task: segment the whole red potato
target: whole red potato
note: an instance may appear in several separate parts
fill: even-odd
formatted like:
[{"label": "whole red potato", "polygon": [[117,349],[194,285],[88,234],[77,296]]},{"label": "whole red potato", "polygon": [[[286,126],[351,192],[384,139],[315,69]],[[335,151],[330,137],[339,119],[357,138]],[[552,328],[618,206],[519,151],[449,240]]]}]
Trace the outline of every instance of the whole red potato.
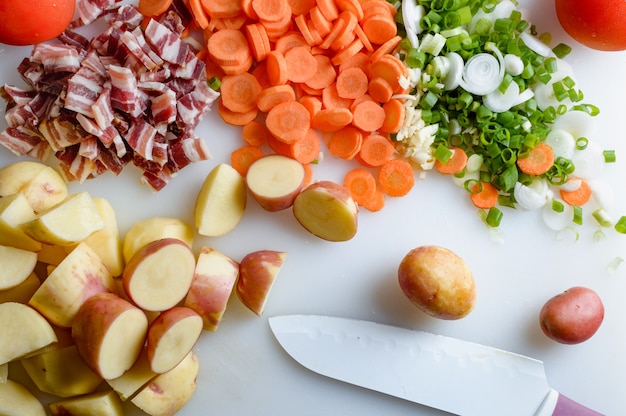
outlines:
[{"label": "whole red potato", "polygon": [[12,45],[29,45],[44,42],[56,38],[66,29],[73,18],[77,0],[1,0],[0,5],[0,42]]},{"label": "whole red potato", "polygon": [[566,32],[578,42],[590,48],[603,51],[615,51],[626,50],[626,1],[622,0],[555,0],[556,11],[559,22]]},{"label": "whole red potato", "polygon": [[576,286],[566,290],[548,300],[541,309],[539,319],[541,328],[545,335],[559,343],[568,344],[577,344],[585,341],[592,337],[600,327],[604,317],[604,306],[600,297],[595,291],[585,287]]},{"label": "whole red potato", "polygon": [[427,314],[440,319],[455,320],[467,316],[473,309],[476,299],[476,287],[472,272],[462,258],[452,251],[443,247],[431,245],[416,247],[409,251],[401,261],[398,270],[398,280],[400,287],[407,298],[416,306]]}]

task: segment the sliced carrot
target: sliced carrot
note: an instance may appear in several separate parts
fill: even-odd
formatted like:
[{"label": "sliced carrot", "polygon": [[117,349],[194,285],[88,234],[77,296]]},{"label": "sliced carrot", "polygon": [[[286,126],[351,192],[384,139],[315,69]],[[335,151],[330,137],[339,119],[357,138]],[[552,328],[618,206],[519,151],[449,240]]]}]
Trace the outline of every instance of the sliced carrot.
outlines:
[{"label": "sliced carrot", "polygon": [[396,35],[382,44],[371,54],[370,58],[371,62],[376,60],[382,56],[392,53],[397,47],[401,43],[402,37]]},{"label": "sliced carrot", "polygon": [[[373,52],[374,48],[369,39],[365,33],[360,25],[356,25],[354,30],[355,34],[357,37],[362,43],[364,48],[369,52]],[[359,21],[361,20],[360,18]]]},{"label": "sliced carrot", "polygon": [[267,61],[265,60],[256,64],[250,71],[255,77],[264,90],[272,85],[267,72]]},{"label": "sliced carrot", "polygon": [[351,106],[350,105],[350,109],[353,113],[356,106],[365,101],[374,101],[372,97],[368,94],[365,94],[353,100]]},{"label": "sliced carrot", "polygon": [[292,86],[287,84],[272,86],[262,91],[258,96],[257,105],[259,109],[264,112],[267,112],[276,105],[283,102],[292,101],[296,99],[294,90]]},{"label": "sliced carrot", "polygon": [[247,20],[247,16],[242,14],[234,17],[224,18],[211,18],[209,25],[215,30],[231,29],[235,29],[239,30],[243,27]]},{"label": "sliced carrot", "polygon": [[351,44],[347,46],[332,57],[331,61],[334,65],[338,66],[361,51],[363,48],[363,44],[361,40],[357,38]]},{"label": "sliced carrot", "polygon": [[317,46],[321,44],[324,40],[322,36],[317,29],[312,21],[311,19],[307,20],[307,29],[312,39],[312,46]]},{"label": "sliced carrot", "polygon": [[307,164],[303,164],[304,170],[305,170],[305,174],[303,180],[302,188],[306,188],[312,181],[313,175],[313,169],[310,162]]},{"label": "sliced carrot", "polygon": [[488,209],[497,205],[498,199],[499,194],[497,188],[489,182],[481,182],[474,185],[471,190],[470,194],[470,198],[473,204],[478,208],[484,209]]},{"label": "sliced carrot", "polygon": [[325,37],[331,32],[332,28],[332,23],[325,17],[320,8],[317,6],[310,10],[309,16],[315,28],[321,37]]},{"label": "sliced carrot", "polygon": [[[339,51],[344,49],[348,46],[355,40],[356,36],[353,30],[346,30],[331,43],[330,48],[334,51]],[[355,27],[359,25],[355,25]]]},{"label": "sliced carrot", "polygon": [[242,1],[222,0],[201,0],[202,7],[208,15],[214,18],[226,18],[235,17],[241,14],[242,10]]},{"label": "sliced carrot", "polygon": [[252,24],[245,25],[245,34],[250,46],[251,52],[257,62],[263,61],[271,50],[271,45],[264,26],[259,23]]},{"label": "sliced carrot", "polygon": [[406,111],[404,105],[400,99],[391,99],[383,104],[383,109],[385,112],[385,120],[382,126],[381,125],[380,131],[386,133],[395,133],[399,132],[402,127],[404,123]]},{"label": "sliced carrot", "polygon": [[359,0],[336,0],[337,7],[343,11],[348,11],[352,13],[356,16],[358,21],[362,20],[364,16],[364,12]]},{"label": "sliced carrot", "polygon": [[395,18],[397,11],[394,6],[394,5],[385,0],[366,0],[360,2],[364,13],[363,17],[364,19],[370,17],[374,15],[387,15]]},{"label": "sliced carrot", "polygon": [[290,144],[290,156],[304,165],[309,164],[318,159],[321,146],[321,141],[317,132],[313,129],[309,129],[304,138],[295,142]]},{"label": "sliced carrot", "polygon": [[369,65],[369,75],[370,79],[380,77],[386,80],[393,89],[394,91],[398,91],[401,87],[399,81],[402,76],[406,74],[406,70],[404,65],[400,59],[392,55],[383,55]]},{"label": "sliced carrot", "polygon": [[346,126],[333,133],[330,139],[328,147],[330,153],[335,156],[347,160],[351,160],[359,153],[363,140],[363,135],[361,131],[352,126]]},{"label": "sliced carrot", "polygon": [[276,153],[280,155],[291,157],[291,145],[280,140],[274,136],[270,134],[268,137],[268,146]]},{"label": "sliced carrot", "polygon": [[291,13],[295,16],[308,14],[312,8],[316,6],[316,0],[287,0],[287,2],[291,9]]},{"label": "sliced carrot", "polygon": [[291,29],[293,25],[293,21],[291,17],[291,13],[288,13],[277,20],[268,21],[264,19],[260,19],[260,23],[265,27],[269,38],[274,41],[285,34]]},{"label": "sliced carrot", "polygon": [[439,173],[446,174],[454,174],[462,172],[465,167],[467,166],[468,156],[464,150],[460,148],[456,147],[450,147],[449,149],[452,153],[448,160],[444,162],[442,162],[436,159],[434,167]]},{"label": "sliced carrot", "polygon": [[333,21],[333,25],[330,33],[324,38],[324,42],[320,46],[321,48],[328,49],[335,41],[343,36],[347,32],[353,32],[355,27],[358,23],[356,17],[352,13],[348,12],[341,12],[337,18]]},{"label": "sliced carrot", "polygon": [[385,103],[389,101],[393,95],[394,91],[390,84],[382,77],[377,77],[369,80],[368,91],[369,95],[376,101],[380,103]]},{"label": "sliced carrot", "polygon": [[385,136],[378,134],[372,134],[370,135],[365,135],[361,147],[359,154],[359,161],[367,166],[375,167],[382,166],[384,163],[392,158],[395,152],[395,147],[391,141]]},{"label": "sliced carrot", "polygon": [[266,143],[269,135],[269,133],[265,125],[259,121],[253,120],[243,126],[242,133],[242,138],[248,145],[255,146],[259,147]]},{"label": "sliced carrot", "polygon": [[360,103],[354,107],[352,124],[359,129],[369,132],[377,131],[383,125],[385,118],[385,112],[381,105],[371,100],[367,100]]},{"label": "sliced carrot", "polygon": [[370,199],[369,199],[364,203],[363,207],[372,212],[377,212],[383,209],[385,204],[385,196],[383,192],[380,188],[376,188],[376,190]]},{"label": "sliced carrot", "polygon": [[353,67],[357,67],[363,70],[367,74],[369,74],[369,67],[370,63],[369,56],[365,53],[360,51],[355,54],[349,57],[342,62],[338,67],[340,72]]},{"label": "sliced carrot", "polygon": [[224,29],[216,32],[211,35],[208,40],[207,45],[209,56],[218,64],[222,66],[227,65],[241,65],[251,58],[251,54],[246,36],[241,31],[234,29]]},{"label": "sliced carrot", "polygon": [[306,95],[299,98],[298,101],[305,106],[309,112],[312,120],[317,112],[322,109],[322,102],[320,98],[316,96],[312,95]]},{"label": "sliced carrot", "polygon": [[[256,13],[259,19],[268,22],[275,22],[281,20],[287,15],[291,16],[291,10],[287,2],[283,0],[252,0],[252,8]],[[235,3],[233,0],[225,0]]]},{"label": "sliced carrot", "polygon": [[253,58],[250,52],[248,56],[247,60],[239,64],[231,64],[233,65],[227,64],[221,65],[221,68],[225,74],[231,75],[240,74],[248,71],[252,66],[253,62]]},{"label": "sliced carrot", "polygon": [[347,172],[343,180],[343,185],[348,191],[355,202],[360,206],[368,204],[369,200],[373,198],[377,188],[376,179],[370,171],[362,168],[354,168]]},{"label": "sliced carrot", "polygon": [[221,99],[225,107],[234,112],[243,113],[254,110],[257,106],[257,100],[262,88],[257,79],[251,73],[245,72],[237,75],[227,75],[222,80],[220,91],[221,93]]},{"label": "sliced carrot", "polygon": [[234,150],[231,154],[230,159],[230,163],[233,168],[241,175],[245,177],[251,164],[257,160],[264,156],[263,151],[258,146],[245,145]]},{"label": "sliced carrot", "polygon": [[304,94],[317,96],[321,96],[323,92],[323,89],[316,89],[309,86],[305,83],[301,84],[298,84],[299,88]]},{"label": "sliced carrot", "polygon": [[337,90],[336,84],[332,84],[322,90],[322,100],[324,108],[330,109],[337,108],[350,108],[353,100],[340,97]]},{"label": "sliced carrot", "polygon": [[258,113],[258,109],[254,109],[248,112],[242,113],[238,112],[234,112],[226,108],[223,104],[222,100],[218,100],[218,112],[223,120],[227,123],[232,125],[241,126],[245,125],[253,120],[257,117]]},{"label": "sliced carrot", "polygon": [[308,23],[306,15],[302,14],[295,17],[294,22],[297,28],[303,37],[310,46],[316,45],[316,39],[314,39],[308,27]]},{"label": "sliced carrot", "polygon": [[274,49],[284,55],[291,49],[297,46],[307,47],[310,51],[310,46],[304,37],[301,33],[296,31],[293,31],[288,33],[276,40],[274,44]]},{"label": "sliced carrot", "polygon": [[189,8],[195,22],[200,29],[205,29],[209,26],[209,22],[207,13],[203,7],[201,0],[189,0]]},{"label": "sliced carrot", "polygon": [[342,98],[355,99],[365,94],[368,90],[368,78],[366,73],[361,68],[353,67],[340,72],[337,77],[336,84],[337,94]]},{"label": "sliced carrot", "polygon": [[312,121],[312,126],[322,132],[330,133],[335,132],[349,125],[353,119],[353,113],[347,108],[334,107],[336,108],[324,108],[316,113]]},{"label": "sliced carrot", "polygon": [[530,175],[540,175],[545,173],[554,165],[554,153],[551,146],[544,142],[539,142],[536,146],[530,149],[527,156],[522,158],[517,158],[517,165],[521,172]]},{"label": "sliced carrot", "polygon": [[392,159],[387,161],[380,167],[377,178],[377,181],[380,188],[386,195],[393,197],[399,197],[408,194],[414,186],[415,178],[413,167],[408,161],[401,159]]},{"label": "sliced carrot", "polygon": [[139,11],[143,15],[149,17],[156,17],[166,12],[169,8],[173,2],[173,0],[139,0],[137,7]]},{"label": "sliced carrot", "polygon": [[329,86],[335,81],[336,77],[336,71],[329,57],[325,55],[314,55],[316,62],[316,67],[317,69],[314,75],[304,83],[309,87],[320,90]]},{"label": "sliced carrot", "polygon": [[[396,24],[391,14],[375,14],[368,16],[366,15],[361,22],[361,26],[365,34],[371,43],[380,45],[384,43],[395,36],[397,32]],[[366,13],[365,8],[363,13]]]},{"label": "sliced carrot", "polygon": [[308,110],[300,103],[296,101],[279,103],[271,109],[267,114],[266,121],[266,125],[270,133],[286,143],[292,143],[304,138],[311,126],[311,119]]},{"label": "sliced carrot", "polygon": [[258,16],[252,7],[252,0],[241,0],[241,4],[242,10],[247,17],[254,20],[258,20],[259,18]]},{"label": "sliced carrot", "polygon": [[332,21],[337,19],[339,14],[338,9],[334,0],[317,0],[317,6],[326,18],[327,20]]},{"label": "sliced carrot", "polygon": [[580,186],[573,190],[569,190],[561,189],[560,192],[561,199],[569,205],[581,207],[587,203],[592,195],[592,191],[587,181],[577,177],[570,177],[568,181],[580,181]]},{"label": "sliced carrot", "polygon": [[312,78],[315,74],[317,70],[317,61],[310,51],[310,47],[298,46],[291,49],[284,55],[287,68],[287,77],[289,81],[302,83]]},{"label": "sliced carrot", "polygon": [[271,85],[277,85],[286,84],[288,80],[287,75],[287,64],[284,56],[280,53],[276,51],[271,51],[266,58],[266,66],[269,82],[270,80]]}]

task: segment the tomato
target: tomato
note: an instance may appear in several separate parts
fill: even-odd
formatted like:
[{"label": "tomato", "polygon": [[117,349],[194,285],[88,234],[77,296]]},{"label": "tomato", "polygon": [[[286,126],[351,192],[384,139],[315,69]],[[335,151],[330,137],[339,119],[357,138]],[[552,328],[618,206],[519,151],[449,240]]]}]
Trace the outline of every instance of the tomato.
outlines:
[{"label": "tomato", "polygon": [[56,37],[64,31],[73,18],[77,0],[0,0],[0,42],[13,45],[29,45],[47,41]]},{"label": "tomato", "polygon": [[626,0],[555,0],[557,16],[561,25],[567,33],[580,43],[590,48],[603,51],[613,51],[626,50]]}]

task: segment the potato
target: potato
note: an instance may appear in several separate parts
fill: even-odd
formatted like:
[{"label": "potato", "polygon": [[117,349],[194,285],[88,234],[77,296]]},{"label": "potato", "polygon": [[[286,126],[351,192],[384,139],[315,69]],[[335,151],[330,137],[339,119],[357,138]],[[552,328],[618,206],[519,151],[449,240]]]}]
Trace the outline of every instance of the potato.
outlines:
[{"label": "potato", "polygon": [[539,315],[540,326],[545,335],[559,343],[568,344],[577,344],[585,341],[592,337],[600,327],[604,317],[604,308],[602,300],[596,292],[589,288],[577,286],[568,289],[561,293],[549,299],[542,308]]},{"label": "potato", "polygon": [[235,228],[242,218],[247,204],[247,192],[244,179],[232,166],[222,163],[213,168],[206,178],[197,197],[194,210],[194,222],[199,234],[211,237],[224,235]]},{"label": "potato", "polygon": [[31,393],[28,389],[21,384],[11,380],[7,380],[7,383],[0,383],[0,414],[7,416],[45,416],[46,412],[43,406],[36,396]]},{"label": "potato", "polygon": [[434,317],[447,320],[453,320],[465,317],[472,311],[476,300],[476,287],[472,272],[467,265],[457,254],[446,248],[430,245],[418,247],[408,252],[402,260],[398,269],[398,278],[401,289],[411,302],[426,313]]},{"label": "potato", "polygon": [[184,221],[178,218],[164,217],[152,217],[137,222],[133,224],[124,237],[122,250],[123,258],[126,263],[130,261],[131,257],[140,249],[149,243],[158,240],[166,238],[176,238],[186,243],[189,247],[193,247],[194,236],[194,232],[192,227]]},{"label": "potato", "polygon": [[270,292],[287,256],[286,252],[270,250],[259,250],[248,254],[241,260],[239,268],[239,276],[236,286],[236,293],[241,302],[249,309],[257,315],[261,317]]},{"label": "potato", "polygon": [[52,416],[124,416],[124,411],[120,397],[113,391],[109,390],[71,398],[54,402],[49,405]]},{"label": "potato", "polygon": [[246,184],[251,194],[260,205],[266,210],[272,212],[279,211],[291,207],[296,197],[302,188],[305,175],[304,167],[297,161],[291,158],[280,155],[267,155],[251,164],[246,176]]},{"label": "potato", "polygon": [[308,186],[297,196],[293,204],[293,213],[298,222],[308,231],[319,238],[329,241],[337,242],[348,241],[356,235],[358,223],[358,206],[344,187],[331,181],[319,181]]}]

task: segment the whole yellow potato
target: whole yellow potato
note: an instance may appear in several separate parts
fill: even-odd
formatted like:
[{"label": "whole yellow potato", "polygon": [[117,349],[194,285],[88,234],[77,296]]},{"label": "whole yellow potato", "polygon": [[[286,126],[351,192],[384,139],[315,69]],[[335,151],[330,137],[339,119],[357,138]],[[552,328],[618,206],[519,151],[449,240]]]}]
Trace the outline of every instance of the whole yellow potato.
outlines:
[{"label": "whole yellow potato", "polygon": [[453,320],[465,317],[472,311],[476,300],[476,287],[472,272],[462,258],[447,248],[431,245],[425,245],[413,249],[407,253],[400,263],[398,270],[398,278],[401,289],[411,302],[426,313],[434,317],[447,320]]}]

